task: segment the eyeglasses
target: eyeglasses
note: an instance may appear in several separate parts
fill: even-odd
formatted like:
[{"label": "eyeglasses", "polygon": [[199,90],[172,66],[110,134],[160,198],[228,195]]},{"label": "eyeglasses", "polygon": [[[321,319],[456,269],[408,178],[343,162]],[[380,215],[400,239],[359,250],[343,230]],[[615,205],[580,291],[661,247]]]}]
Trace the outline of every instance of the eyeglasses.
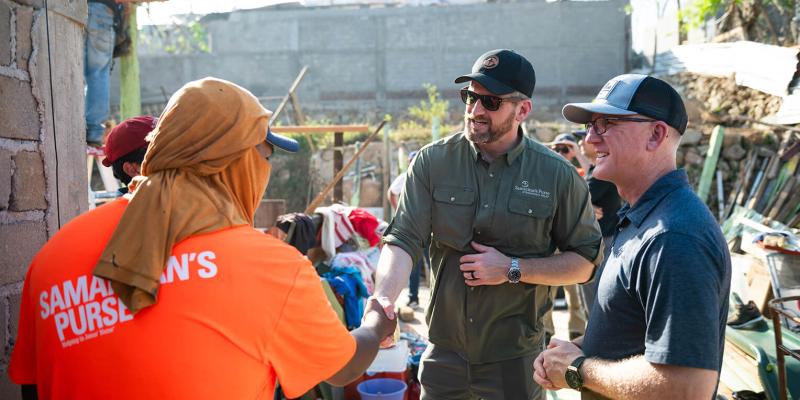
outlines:
[{"label": "eyeglasses", "polygon": [[609,122],[619,121],[630,122],[656,122],[656,120],[650,119],[639,118],[629,117],[602,117],[594,120],[590,122],[585,124],[586,131],[592,130],[592,132],[598,135],[602,135],[606,133],[608,129]]},{"label": "eyeglasses", "polygon": [[499,109],[503,102],[514,102],[522,100],[524,98],[516,97],[509,97],[503,98],[491,95],[482,95],[474,92],[465,87],[460,90],[461,101],[468,105],[474,105],[479,100],[480,100],[484,108],[490,111],[496,111]]}]

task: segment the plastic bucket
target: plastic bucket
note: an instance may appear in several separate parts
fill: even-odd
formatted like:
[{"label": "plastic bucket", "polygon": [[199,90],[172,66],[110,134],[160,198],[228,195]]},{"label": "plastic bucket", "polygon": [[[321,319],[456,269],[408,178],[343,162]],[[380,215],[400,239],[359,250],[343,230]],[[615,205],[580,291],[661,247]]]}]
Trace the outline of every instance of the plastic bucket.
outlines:
[{"label": "plastic bucket", "polygon": [[362,400],[403,400],[407,385],[403,381],[389,378],[378,378],[365,381],[361,383],[357,386],[357,390]]}]

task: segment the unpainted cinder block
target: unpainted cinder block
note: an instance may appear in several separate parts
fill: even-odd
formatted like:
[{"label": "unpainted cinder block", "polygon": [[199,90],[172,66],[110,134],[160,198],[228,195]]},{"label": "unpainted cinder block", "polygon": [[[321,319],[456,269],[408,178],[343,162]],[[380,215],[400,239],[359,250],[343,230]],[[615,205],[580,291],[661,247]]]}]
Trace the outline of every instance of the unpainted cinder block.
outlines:
[{"label": "unpainted cinder block", "polygon": [[11,8],[5,3],[0,1],[0,65],[8,65],[11,61]]},{"label": "unpainted cinder block", "polygon": [[[16,293],[6,298],[0,299],[0,348],[2,348],[2,353],[0,353],[0,364],[7,364],[10,360],[11,353],[17,337],[21,300],[21,293]],[[8,308],[5,307],[7,303]]]},{"label": "unpainted cinder block", "polygon": [[32,221],[19,223],[0,225],[0,250],[4,256],[0,258],[0,285],[23,281],[28,267],[31,261],[36,254],[47,241],[47,231],[44,221]]},{"label": "unpainted cinder block", "polygon": [[10,0],[12,1],[23,5],[30,6],[34,8],[38,9],[42,8],[43,4],[43,0]]},{"label": "unpainted cinder block", "polygon": [[27,7],[16,7],[16,60],[18,68],[28,71],[29,60],[32,52],[32,40],[33,8]]},{"label": "unpainted cinder block", "polygon": [[9,151],[4,149],[0,149],[0,210],[4,210],[8,208],[10,199],[11,189],[12,161],[12,153]]},{"label": "unpainted cinder block", "polygon": [[12,177],[12,190],[9,210],[16,211],[43,210],[47,208],[44,168],[43,162],[40,152],[20,151],[13,157],[14,163],[14,171]]},{"label": "unpainted cinder block", "polygon": [[9,400],[21,400],[21,391],[19,386],[10,381],[8,374],[4,373],[0,375],[0,399]]},{"label": "unpainted cinder block", "polygon": [[[0,107],[0,137],[17,139],[32,140],[38,140],[40,133],[40,123],[36,100],[34,99],[30,82],[22,81],[12,78],[4,76],[0,76],[0,98],[5,99],[15,99],[12,101],[4,101],[2,107]],[[0,8],[4,4],[0,1]]]},{"label": "unpainted cinder block", "polygon": [[[21,302],[21,293],[11,294],[8,300],[9,304],[9,315],[8,322],[10,325],[10,329],[8,329],[9,336],[6,339],[4,347],[8,350],[11,350],[16,341],[19,325],[19,321]],[[10,354],[8,354],[9,358],[10,361]]]}]

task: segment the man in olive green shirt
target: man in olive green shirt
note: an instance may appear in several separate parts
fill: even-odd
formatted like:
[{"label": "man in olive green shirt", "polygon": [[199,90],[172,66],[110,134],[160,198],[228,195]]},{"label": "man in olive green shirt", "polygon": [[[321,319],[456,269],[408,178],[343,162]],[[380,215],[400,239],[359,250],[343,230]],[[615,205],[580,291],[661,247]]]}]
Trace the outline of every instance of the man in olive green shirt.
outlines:
[{"label": "man in olive green shirt", "polygon": [[544,399],[543,389],[532,381],[532,361],[543,348],[543,330],[540,318],[551,306],[549,287],[589,281],[600,258],[601,234],[592,210],[587,185],[570,164],[542,145],[524,136],[519,126],[531,112],[535,75],[531,63],[511,50],[493,50],[479,57],[470,74],[459,77],[455,83],[470,82],[460,93],[466,105],[464,131],[421,148],[410,169],[396,215],[386,234],[377,272],[378,282],[375,295],[396,299],[407,281],[412,265],[420,258],[425,240],[431,239],[430,252],[434,283],[426,317],[431,344],[421,359],[420,372],[423,399]]}]

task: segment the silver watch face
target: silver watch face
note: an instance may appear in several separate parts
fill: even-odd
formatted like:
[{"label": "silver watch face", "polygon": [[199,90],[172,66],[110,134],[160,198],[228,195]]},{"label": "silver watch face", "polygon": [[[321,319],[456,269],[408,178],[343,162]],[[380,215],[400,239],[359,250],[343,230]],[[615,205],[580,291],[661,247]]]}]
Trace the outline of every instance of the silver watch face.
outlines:
[{"label": "silver watch face", "polygon": [[510,268],[507,275],[509,282],[513,283],[517,283],[520,281],[521,277],[521,272],[519,268]]}]

